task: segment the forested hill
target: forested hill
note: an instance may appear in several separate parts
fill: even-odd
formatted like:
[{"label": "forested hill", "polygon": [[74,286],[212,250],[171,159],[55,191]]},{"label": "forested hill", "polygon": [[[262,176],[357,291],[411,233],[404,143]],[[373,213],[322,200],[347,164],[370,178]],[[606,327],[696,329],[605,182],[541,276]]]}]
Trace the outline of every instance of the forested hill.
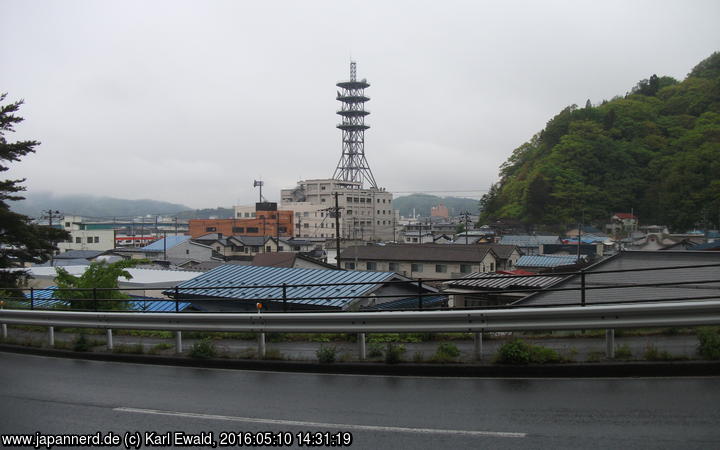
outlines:
[{"label": "forested hill", "polygon": [[691,228],[706,220],[716,227],[720,221],[720,53],[716,52],[693,69],[684,81],[654,75],[640,82],[626,95],[598,105],[573,106],[566,108],[548,122],[544,130],[516,149],[500,169],[500,179],[481,200],[482,221],[504,218],[518,219],[533,225],[571,225],[584,218],[584,223],[605,223],[613,212],[636,212],[643,224],[665,224],[676,230]]}]

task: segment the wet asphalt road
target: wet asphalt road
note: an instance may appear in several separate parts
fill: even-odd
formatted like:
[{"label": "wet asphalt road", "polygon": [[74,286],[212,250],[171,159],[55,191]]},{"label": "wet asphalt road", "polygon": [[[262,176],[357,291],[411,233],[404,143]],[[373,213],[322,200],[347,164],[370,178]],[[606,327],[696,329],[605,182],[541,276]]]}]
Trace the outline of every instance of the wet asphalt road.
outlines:
[{"label": "wet asphalt road", "polygon": [[216,440],[222,431],[286,431],[294,433],[309,431],[352,432],[354,449],[535,448],[720,448],[720,378],[566,379],[491,379],[366,376],[277,373],[188,368],[87,361],[0,353],[0,433],[105,433],[186,431],[190,433],[211,432]]}]

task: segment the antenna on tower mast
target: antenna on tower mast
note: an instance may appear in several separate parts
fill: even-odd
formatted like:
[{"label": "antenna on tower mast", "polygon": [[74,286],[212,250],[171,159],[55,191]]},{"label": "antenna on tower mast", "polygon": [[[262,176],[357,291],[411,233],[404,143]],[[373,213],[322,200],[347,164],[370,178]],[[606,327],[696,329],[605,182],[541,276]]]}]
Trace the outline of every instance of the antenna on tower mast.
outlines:
[{"label": "antenna on tower mast", "polygon": [[253,188],[254,187],[259,187],[259,201],[260,203],[264,202],[264,198],[262,194],[262,188],[264,184],[264,182],[262,181],[254,180]]},{"label": "antenna on tower mast", "polygon": [[377,189],[377,185],[364,154],[364,131],[370,127],[364,123],[364,118],[370,113],[364,109],[364,103],[371,99],[364,95],[364,89],[371,85],[364,79],[357,81],[356,62],[350,61],[350,80],[335,84],[342,90],[337,92],[337,100],[342,103],[341,110],[336,113],[342,117],[342,122],[336,126],[342,131],[342,154],[335,171],[333,178],[337,180],[359,182],[367,181],[371,187]]}]

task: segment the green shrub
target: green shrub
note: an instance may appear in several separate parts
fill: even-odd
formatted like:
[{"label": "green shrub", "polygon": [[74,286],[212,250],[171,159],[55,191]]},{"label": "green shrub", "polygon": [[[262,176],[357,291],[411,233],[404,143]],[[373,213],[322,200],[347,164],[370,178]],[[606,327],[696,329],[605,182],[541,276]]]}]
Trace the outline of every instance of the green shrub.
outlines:
[{"label": "green shrub", "polygon": [[697,337],[699,341],[698,349],[698,353],[706,359],[720,359],[720,328],[700,328],[697,332]]},{"label": "green shrub", "polygon": [[631,359],[632,357],[632,352],[630,348],[627,344],[623,344],[623,345],[618,346],[615,351],[615,358],[618,359],[624,360]]},{"label": "green shrub", "polygon": [[391,342],[388,342],[386,347],[385,354],[385,362],[388,364],[394,364],[398,363],[402,361],[402,356],[406,350],[404,345]]},{"label": "green shrub", "polygon": [[320,363],[327,364],[333,363],[336,361],[337,349],[335,346],[329,346],[321,345],[319,349],[316,351],[316,355]]},{"label": "green shrub", "polygon": [[561,362],[560,356],[556,350],[549,348],[541,346],[532,345],[530,348],[530,361],[533,363],[543,364],[552,363],[557,363]]},{"label": "green shrub", "polygon": [[91,344],[88,340],[85,334],[80,334],[73,342],[72,350],[78,352],[86,352],[92,349]]},{"label": "green shrub", "polygon": [[444,342],[439,345],[436,351],[431,360],[432,362],[441,363],[456,362],[458,357],[460,356],[460,351],[455,344],[451,343]]},{"label": "green shrub", "polygon": [[526,364],[530,363],[531,357],[531,346],[521,339],[516,339],[502,345],[497,352],[495,360],[501,364]]},{"label": "green shrub", "polygon": [[591,362],[598,362],[604,359],[605,359],[606,355],[605,352],[601,351],[592,351],[588,353],[588,355],[586,361]]},{"label": "green shrub", "polygon": [[558,363],[562,361],[562,359],[557,351],[553,349],[541,346],[529,344],[521,339],[516,339],[502,345],[496,354],[495,361],[501,364],[524,364],[533,363],[537,364]]},{"label": "green shrub", "polygon": [[189,352],[189,356],[193,358],[205,359],[217,357],[217,351],[213,342],[208,336],[194,343],[191,347]]}]

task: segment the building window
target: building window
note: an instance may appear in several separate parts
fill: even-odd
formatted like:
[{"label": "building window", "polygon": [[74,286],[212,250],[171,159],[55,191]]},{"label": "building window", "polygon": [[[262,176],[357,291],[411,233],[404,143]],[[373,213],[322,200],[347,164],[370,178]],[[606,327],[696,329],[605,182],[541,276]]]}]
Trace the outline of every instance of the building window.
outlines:
[{"label": "building window", "polygon": [[266,252],[272,252],[272,250],[271,246],[266,246],[265,249]]},{"label": "building window", "polygon": [[217,231],[216,227],[206,227],[206,232],[215,232]]},{"label": "building window", "polygon": [[390,264],[389,262],[389,270],[392,271],[396,271],[396,273],[399,269],[399,265],[400,264],[391,262]]},{"label": "building window", "polygon": [[252,246],[252,252],[255,253],[259,252],[259,248],[261,247],[258,246]]},{"label": "building window", "polygon": [[321,198],[321,202],[326,202],[326,199],[325,198]]},{"label": "building window", "polygon": [[496,263],[492,262],[490,264],[490,272],[494,272],[495,270],[495,264]]},{"label": "building window", "polygon": [[71,224],[70,222],[65,222],[65,228],[69,228]]},{"label": "building window", "polygon": [[471,273],[472,271],[472,266],[469,264],[461,264],[460,267],[460,272],[463,273]]},{"label": "building window", "polygon": [[280,245],[278,247],[278,251],[284,251],[284,247]]},{"label": "building window", "polygon": [[421,264],[414,263],[412,264],[411,265],[411,272],[422,272],[423,270],[423,265]]},{"label": "building window", "polygon": [[244,233],[244,227],[232,227],[232,231],[234,234],[237,233]]},{"label": "building window", "polygon": [[418,238],[414,238],[413,236],[412,241],[413,242],[418,242]]},{"label": "building window", "polygon": [[287,231],[287,227],[282,226],[280,227],[279,228],[279,232],[284,233],[288,232]]},{"label": "building window", "polygon": [[93,242],[93,238],[91,237],[87,237],[87,243],[91,243]]},{"label": "building window", "polygon": [[441,264],[437,264],[435,267],[435,272],[438,273],[446,273],[447,271],[447,265]]},{"label": "building window", "polygon": [[355,265],[354,262],[345,262],[344,265],[345,269],[349,269],[351,270],[355,269]]},{"label": "building window", "polygon": [[80,237],[76,237],[75,240],[75,242],[79,244],[80,243],[82,243],[82,238]]},{"label": "building window", "polygon": [[99,243],[99,237],[97,236],[95,237],[94,238],[94,243]]},{"label": "building window", "polygon": [[309,217],[309,213],[310,212],[307,211],[303,212],[303,217]]},{"label": "building window", "polygon": [[247,233],[257,233],[259,232],[259,228],[255,227],[247,227]]},{"label": "building window", "polygon": [[368,261],[366,264],[367,270],[377,270],[377,264],[376,262],[372,262]]},{"label": "building window", "polygon": [[309,224],[307,222],[303,224],[303,228],[309,228]]}]

